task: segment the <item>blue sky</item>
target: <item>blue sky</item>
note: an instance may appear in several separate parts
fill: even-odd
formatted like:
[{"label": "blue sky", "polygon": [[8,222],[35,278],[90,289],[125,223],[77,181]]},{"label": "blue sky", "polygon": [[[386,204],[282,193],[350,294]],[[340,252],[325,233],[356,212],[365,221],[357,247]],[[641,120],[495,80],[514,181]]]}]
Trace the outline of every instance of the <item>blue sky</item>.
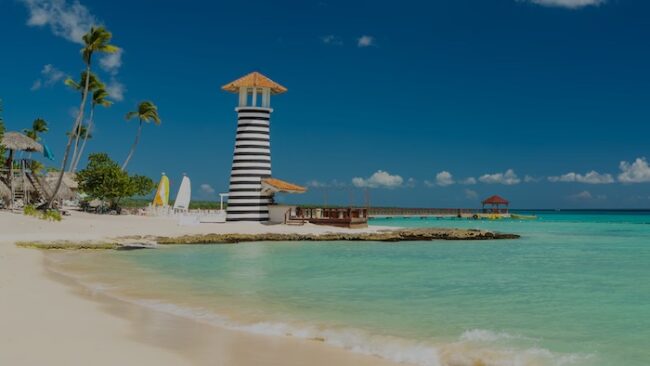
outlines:
[{"label": "blue sky", "polygon": [[78,36],[92,23],[106,25],[114,34],[114,43],[122,48],[121,56],[96,62],[94,68],[110,86],[116,104],[97,112],[95,138],[87,144],[90,152],[107,152],[120,163],[125,158],[138,126],[123,118],[140,100],[153,100],[159,107],[163,125],[147,126],[129,169],[156,178],[164,170],[176,187],[184,171],[192,178],[195,198],[206,199],[226,190],[234,144],[236,96],[220,91],[220,86],[256,69],[287,87],[290,92],[273,98],[272,147],[274,176],[311,187],[306,195],[281,197],[285,201],[323,203],[362,204],[366,186],[374,205],[476,207],[481,198],[498,193],[510,199],[516,208],[650,208],[650,169],[645,157],[650,157],[650,43],[650,2],[639,0],[456,0],[391,2],[379,1],[138,1],[0,0],[0,94],[8,130],[27,128],[37,116],[48,120],[52,129],[44,139],[60,159],[78,97],[61,83],[65,75],[78,75],[83,66],[79,54]]}]

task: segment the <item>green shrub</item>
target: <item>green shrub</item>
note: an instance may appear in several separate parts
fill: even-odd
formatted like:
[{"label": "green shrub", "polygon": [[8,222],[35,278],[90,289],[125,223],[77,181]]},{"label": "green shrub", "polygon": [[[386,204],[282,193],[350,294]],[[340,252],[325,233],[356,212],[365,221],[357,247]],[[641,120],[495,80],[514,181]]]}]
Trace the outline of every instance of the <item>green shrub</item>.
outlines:
[{"label": "green shrub", "polygon": [[32,205],[28,205],[24,207],[23,211],[25,215],[35,217],[43,220],[52,221],[62,221],[62,216],[60,212],[56,210],[47,210],[41,211],[37,209]]},{"label": "green shrub", "polygon": [[126,172],[122,170],[118,164],[110,159],[106,153],[90,154],[87,167],[77,173],[77,179],[80,190],[88,195],[90,199],[96,199],[109,202],[111,209],[115,209],[120,206],[123,199],[134,196],[143,196],[148,194],[155,188],[155,184],[150,178],[137,175],[130,175]]}]

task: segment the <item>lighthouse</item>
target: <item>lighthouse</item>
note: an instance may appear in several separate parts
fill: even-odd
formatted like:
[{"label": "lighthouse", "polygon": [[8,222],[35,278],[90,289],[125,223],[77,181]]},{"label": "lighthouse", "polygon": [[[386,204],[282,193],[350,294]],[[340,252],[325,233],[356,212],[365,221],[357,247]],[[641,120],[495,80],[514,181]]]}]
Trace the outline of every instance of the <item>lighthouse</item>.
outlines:
[{"label": "lighthouse", "polygon": [[264,181],[271,178],[270,121],[271,114],[273,110],[270,105],[271,95],[277,95],[287,92],[286,88],[256,71],[221,87],[225,91],[239,95],[239,103],[236,109],[238,119],[234,151],[229,184],[229,194],[226,221],[251,221],[264,222],[269,221],[269,206],[272,202],[273,193],[263,187]]}]

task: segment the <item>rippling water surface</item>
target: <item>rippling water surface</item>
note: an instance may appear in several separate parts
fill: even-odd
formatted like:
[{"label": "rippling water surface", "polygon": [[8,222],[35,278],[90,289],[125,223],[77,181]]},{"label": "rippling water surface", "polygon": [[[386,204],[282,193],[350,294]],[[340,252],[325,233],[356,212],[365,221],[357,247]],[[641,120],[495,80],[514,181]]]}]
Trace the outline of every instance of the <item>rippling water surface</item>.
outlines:
[{"label": "rippling water surface", "polygon": [[80,277],[84,282],[144,305],[222,325],[257,332],[313,338],[358,352],[376,354],[394,360],[426,365],[650,365],[650,212],[599,212],[560,213],[545,212],[535,221],[477,221],[446,219],[376,219],[372,224],[415,227],[454,227],[487,229],[521,234],[523,239],[508,241],[378,243],[255,243],[232,245],[179,246],[147,251],[55,254],[51,257],[59,267]]}]

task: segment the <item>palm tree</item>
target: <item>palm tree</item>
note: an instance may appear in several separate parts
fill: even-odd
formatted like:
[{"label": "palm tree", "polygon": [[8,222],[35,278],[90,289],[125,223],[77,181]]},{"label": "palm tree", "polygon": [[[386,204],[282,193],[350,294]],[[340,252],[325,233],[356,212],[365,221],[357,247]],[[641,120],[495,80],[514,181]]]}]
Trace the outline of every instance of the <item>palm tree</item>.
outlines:
[{"label": "palm tree", "polygon": [[38,118],[33,121],[31,129],[24,129],[23,132],[25,135],[36,141],[40,140],[39,134],[47,132],[49,130],[47,122],[43,119],[42,118]]},{"label": "palm tree", "polygon": [[[91,71],[92,57],[95,52],[106,53],[116,53],[120,48],[110,44],[112,34],[103,27],[93,27],[82,37],[84,45],[81,51],[83,60],[86,66],[86,73],[89,75]],[[74,136],[70,134],[66,147],[59,176],[52,194],[47,203],[47,207],[51,208],[57,194],[60,189],[65,172]],[[86,77],[78,114],[72,126],[72,131],[77,131],[78,127],[83,119],[84,111],[89,88],[90,77]]]},{"label": "palm tree", "polygon": [[[80,81],[78,82],[69,77],[64,81],[67,86],[74,90],[79,91],[83,99],[83,93],[87,77],[88,79],[88,92],[93,92],[99,89],[105,88],[105,86],[94,73],[85,71],[81,72]],[[72,157],[71,160],[70,170],[72,173],[74,164],[78,159],[78,151],[79,145],[80,135],[75,135],[74,138],[75,139]],[[91,119],[92,117],[92,109],[91,111]]]},{"label": "palm tree", "polygon": [[[3,110],[2,105],[2,99],[0,99],[0,140],[1,140],[5,132],[4,121],[2,114]],[[0,163],[3,163],[4,153],[4,147],[0,145]]]},{"label": "palm tree", "polygon": [[91,138],[90,131],[92,131],[94,122],[94,111],[96,106],[100,105],[104,107],[110,107],[113,102],[107,99],[109,95],[102,85],[93,91],[90,114],[87,127],[85,129],[85,133],[83,133],[83,141],[81,146],[75,157],[73,154],[73,158],[70,170],[73,174],[76,170],[86,145],[87,140]]},{"label": "palm tree", "polygon": [[[23,133],[30,138],[36,141],[40,140],[39,134],[45,133],[49,130],[47,122],[43,118],[38,118],[33,121],[31,129],[24,129]],[[40,162],[31,159],[32,153],[30,151],[27,158],[30,160],[29,167],[33,172],[37,172],[41,170],[43,166]]]},{"label": "palm tree", "polygon": [[144,121],[148,123],[153,121],[158,126],[161,122],[158,113],[157,106],[153,102],[149,101],[144,101],[139,104],[137,111],[132,111],[127,113],[126,116],[127,121],[133,119],[131,118],[137,117],[139,121],[139,125],[135,140],[129,153],[125,161],[122,166],[122,170],[124,171],[130,160],[135,150],[140,138]]}]

